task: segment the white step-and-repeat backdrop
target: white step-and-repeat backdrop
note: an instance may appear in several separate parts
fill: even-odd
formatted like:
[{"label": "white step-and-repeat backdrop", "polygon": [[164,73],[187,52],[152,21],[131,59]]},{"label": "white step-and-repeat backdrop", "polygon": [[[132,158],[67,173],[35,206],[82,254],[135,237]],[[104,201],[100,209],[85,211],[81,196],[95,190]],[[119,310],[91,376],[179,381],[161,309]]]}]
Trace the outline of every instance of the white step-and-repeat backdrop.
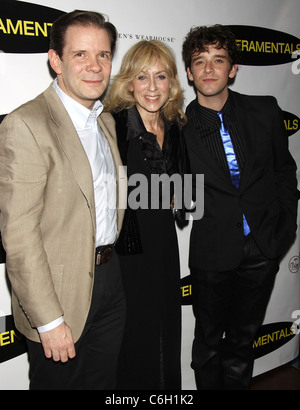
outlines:
[{"label": "white step-and-repeat backdrop", "polygon": [[[113,74],[118,71],[122,57],[128,48],[140,39],[158,39],[171,46],[176,55],[180,80],[185,92],[186,106],[195,96],[194,91],[188,84],[181,56],[181,50],[183,39],[192,26],[209,25],[219,23],[231,26],[242,49],[242,59],[233,89],[241,93],[275,95],[285,115],[285,125],[289,135],[290,149],[299,166],[298,177],[300,172],[300,137],[299,128],[300,63],[297,52],[300,48],[300,0],[229,0],[152,0],[146,3],[139,0],[35,0],[26,1],[0,0],[0,119],[22,103],[34,97],[48,87],[51,80],[47,63],[48,36],[52,21],[62,13],[78,9],[94,10],[104,13],[119,31],[118,49],[113,64]],[[262,328],[253,346],[256,356],[254,376],[293,360],[298,354],[299,341],[300,301],[299,236],[283,260]],[[5,272],[5,254],[0,249],[0,389],[28,389],[28,364],[22,336],[15,330],[11,313],[9,284]],[[182,312],[183,316],[182,351],[183,389],[195,389],[194,375],[190,367],[194,322],[190,301],[191,290],[188,265],[188,253],[190,225],[182,231],[178,231],[180,246],[182,273]]]}]

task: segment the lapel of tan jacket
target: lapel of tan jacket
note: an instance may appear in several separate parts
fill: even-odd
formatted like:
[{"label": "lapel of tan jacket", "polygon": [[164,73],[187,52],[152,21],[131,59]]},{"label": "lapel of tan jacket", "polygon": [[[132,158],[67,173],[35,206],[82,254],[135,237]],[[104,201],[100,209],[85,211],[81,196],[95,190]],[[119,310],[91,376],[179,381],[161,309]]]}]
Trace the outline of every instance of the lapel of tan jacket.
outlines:
[{"label": "lapel of tan jacket", "polygon": [[[44,92],[51,118],[55,127],[55,131],[61,147],[68,159],[78,185],[85,197],[91,211],[94,227],[96,227],[93,181],[92,174],[89,162],[78,135],[71,120],[60,99],[51,84],[48,89]],[[117,144],[115,125],[113,117],[108,113],[102,113],[98,118],[98,122],[105,135],[109,143],[116,168],[117,175],[118,193],[117,197],[118,199],[117,207],[118,211],[118,231],[120,231],[123,220],[124,210],[126,206],[127,190],[127,177],[121,161]]]},{"label": "lapel of tan jacket", "polygon": [[57,94],[51,85],[44,93],[57,138],[63,151],[69,162],[69,163],[79,187],[86,200],[91,212],[94,228],[96,227],[95,218],[95,211],[93,181],[90,165],[88,159],[72,121]]}]

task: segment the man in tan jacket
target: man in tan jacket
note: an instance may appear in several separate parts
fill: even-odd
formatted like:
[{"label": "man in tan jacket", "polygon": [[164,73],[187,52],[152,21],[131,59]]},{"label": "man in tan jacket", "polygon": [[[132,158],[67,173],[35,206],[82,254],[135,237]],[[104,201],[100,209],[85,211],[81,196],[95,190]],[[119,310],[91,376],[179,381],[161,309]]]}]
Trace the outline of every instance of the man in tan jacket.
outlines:
[{"label": "man in tan jacket", "polygon": [[118,152],[113,118],[107,113],[103,113],[100,98],[105,92],[109,82],[112,58],[117,37],[115,27],[98,13],[73,11],[59,18],[52,27],[49,55],[49,62],[57,77],[47,90],[6,117],[0,128],[0,228],[6,255],[6,267],[12,287],[13,313],[17,329],[25,335],[28,343],[30,366],[30,388],[35,389],[114,389],[117,360],[123,332],[125,306],[118,259],[113,247],[121,227],[123,216],[121,202],[126,200],[127,182]]}]

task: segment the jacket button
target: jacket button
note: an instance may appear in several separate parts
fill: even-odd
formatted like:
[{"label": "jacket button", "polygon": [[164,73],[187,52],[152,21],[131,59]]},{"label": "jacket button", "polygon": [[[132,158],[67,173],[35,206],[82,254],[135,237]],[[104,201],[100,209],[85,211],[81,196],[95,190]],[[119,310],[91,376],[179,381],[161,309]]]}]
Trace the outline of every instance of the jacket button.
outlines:
[{"label": "jacket button", "polygon": [[239,228],[243,227],[241,226],[243,225],[239,222],[235,225]]},{"label": "jacket button", "polygon": [[89,272],[89,275],[92,279],[93,277],[93,272]]}]

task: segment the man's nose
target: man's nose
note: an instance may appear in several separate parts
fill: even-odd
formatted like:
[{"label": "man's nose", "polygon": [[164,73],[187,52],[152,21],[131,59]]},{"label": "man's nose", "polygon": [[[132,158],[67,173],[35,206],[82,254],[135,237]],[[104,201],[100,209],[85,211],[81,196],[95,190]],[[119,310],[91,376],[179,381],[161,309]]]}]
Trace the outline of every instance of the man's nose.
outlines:
[{"label": "man's nose", "polygon": [[93,57],[92,55],[89,59],[87,67],[88,72],[89,71],[98,72],[102,70],[102,65],[97,56]]}]

